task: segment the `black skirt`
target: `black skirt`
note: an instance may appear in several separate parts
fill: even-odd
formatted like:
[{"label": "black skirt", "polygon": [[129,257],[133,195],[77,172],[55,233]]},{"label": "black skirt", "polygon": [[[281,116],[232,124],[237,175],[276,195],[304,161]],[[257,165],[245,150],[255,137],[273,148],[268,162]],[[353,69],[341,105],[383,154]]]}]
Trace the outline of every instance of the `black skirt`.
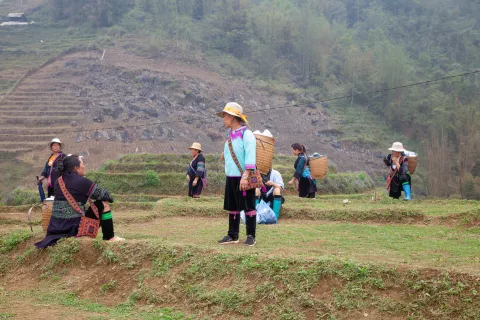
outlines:
[{"label": "black skirt", "polygon": [[193,181],[194,181],[196,177],[194,176],[190,176],[189,185],[189,194],[188,194],[190,197],[199,196],[201,193],[203,189],[203,182],[201,178],[198,178],[197,185],[195,186],[193,186]]},{"label": "black skirt", "polygon": [[240,211],[244,210],[245,212],[254,211],[255,209],[255,189],[248,190],[244,192],[239,189],[240,185],[241,177],[227,177],[226,180],[225,192],[224,205],[224,210],[231,211]]},{"label": "black skirt", "polygon": [[298,190],[299,188],[299,197],[304,198],[309,198],[314,197],[317,190],[315,181],[312,179],[301,177],[299,181]]}]

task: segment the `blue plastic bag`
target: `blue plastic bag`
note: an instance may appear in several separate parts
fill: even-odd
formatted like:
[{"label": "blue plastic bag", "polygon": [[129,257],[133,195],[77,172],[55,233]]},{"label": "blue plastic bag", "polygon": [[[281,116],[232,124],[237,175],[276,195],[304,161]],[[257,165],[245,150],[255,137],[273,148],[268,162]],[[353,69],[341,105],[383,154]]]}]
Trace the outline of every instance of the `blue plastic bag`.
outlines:
[{"label": "blue plastic bag", "polygon": [[257,224],[276,224],[277,222],[277,218],[274,212],[270,206],[269,203],[265,203],[262,199],[255,210],[257,210],[256,215],[257,213]]}]

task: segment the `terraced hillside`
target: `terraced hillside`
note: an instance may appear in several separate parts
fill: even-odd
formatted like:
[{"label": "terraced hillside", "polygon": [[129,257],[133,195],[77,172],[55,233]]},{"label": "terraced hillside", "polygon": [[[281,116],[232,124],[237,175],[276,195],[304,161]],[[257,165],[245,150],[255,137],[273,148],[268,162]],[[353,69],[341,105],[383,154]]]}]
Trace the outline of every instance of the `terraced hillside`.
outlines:
[{"label": "terraced hillside", "polygon": [[0,153],[5,156],[11,154],[16,155],[28,151],[44,149],[48,142],[60,132],[71,128],[72,121],[81,122],[84,118],[79,115],[83,112],[84,100],[75,96],[74,91],[78,86],[75,82],[76,77],[72,74],[64,73],[55,79],[51,75],[56,73],[55,63],[45,67],[27,77],[16,87],[14,91],[4,98],[0,105]]},{"label": "terraced hillside", "polygon": [[[126,155],[115,161],[107,161],[98,172],[89,172],[88,177],[115,193],[141,197],[145,194],[161,197],[165,195],[181,195],[186,193],[185,173],[191,158],[187,156],[181,156],[170,154],[157,155],[153,154]],[[373,189],[374,183],[370,176],[364,172],[344,173],[337,173],[336,165],[330,164],[327,178],[317,181],[317,186],[320,194],[359,193],[368,191]],[[223,194],[225,181],[224,166],[218,155],[207,155],[206,159],[209,184],[204,194],[209,195],[216,195]],[[275,156],[274,166],[282,175],[286,183],[293,175],[293,164],[296,158],[288,156]],[[286,193],[295,193],[293,187],[286,185]]]},{"label": "terraced hillside", "polygon": [[[40,168],[37,162],[49,153],[45,146],[56,135],[67,143],[67,153],[80,153],[88,157],[91,168],[96,168],[107,159],[126,153],[184,153],[193,139],[201,142],[208,153],[218,153],[222,150],[224,129],[221,121],[213,115],[227,100],[239,100],[250,110],[250,125],[255,129],[269,128],[277,137],[277,153],[288,153],[290,144],[294,141],[301,141],[310,146],[310,150],[326,154],[337,164],[340,170],[364,171],[381,176],[384,171],[376,153],[350,145],[345,149],[332,146],[330,134],[318,133],[330,130],[335,125],[324,107],[286,109],[280,112],[253,112],[288,103],[279,96],[270,97],[264,92],[252,88],[240,81],[230,80],[215,73],[168,57],[155,60],[139,57],[121,49],[107,49],[103,61],[101,51],[88,51],[59,56],[23,79],[0,104],[0,120],[3,124],[0,130],[0,154],[15,156],[21,154],[21,159]],[[195,122],[195,118],[205,118]]]}]

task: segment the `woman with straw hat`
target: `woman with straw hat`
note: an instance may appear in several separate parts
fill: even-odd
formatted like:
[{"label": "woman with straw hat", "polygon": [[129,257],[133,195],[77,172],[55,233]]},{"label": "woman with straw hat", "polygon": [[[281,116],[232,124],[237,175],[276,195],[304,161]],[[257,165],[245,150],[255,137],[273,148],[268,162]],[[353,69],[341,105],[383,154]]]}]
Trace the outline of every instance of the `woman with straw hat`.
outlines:
[{"label": "woman with straw hat", "polygon": [[384,163],[390,168],[387,183],[387,190],[389,190],[389,196],[395,199],[399,199],[403,190],[405,194],[405,200],[411,200],[411,178],[410,174],[408,170],[408,158],[405,154],[405,150],[401,142],[394,142],[391,148],[388,149],[393,152],[384,158]]},{"label": "woman with straw hat", "polygon": [[244,210],[246,217],[246,224],[247,238],[244,244],[248,246],[254,246],[256,243],[256,220],[255,197],[255,188],[248,190],[248,180],[250,175],[256,168],[256,140],[252,131],[247,128],[247,117],[243,112],[243,108],[238,103],[230,102],[225,105],[223,110],[216,115],[223,118],[225,128],[229,129],[224,148],[224,155],[226,179],[224,206],[224,210],[229,211],[229,225],[228,234],[218,242],[222,245],[239,243],[240,212]]},{"label": "woman with straw hat", "polygon": [[41,174],[41,178],[39,180],[39,185],[47,178],[47,197],[54,196],[54,186],[58,176],[59,175],[58,170],[58,165],[59,161],[64,159],[65,156],[62,151],[64,144],[57,138],[53,138],[49,145],[52,153],[46,163],[44,169]]},{"label": "woman with straw hat", "polygon": [[188,148],[192,154],[192,160],[188,168],[186,177],[188,182],[189,192],[189,196],[193,198],[199,198],[204,186],[203,179],[206,179],[206,174],[205,159],[202,153],[202,148],[200,143],[195,142]]}]

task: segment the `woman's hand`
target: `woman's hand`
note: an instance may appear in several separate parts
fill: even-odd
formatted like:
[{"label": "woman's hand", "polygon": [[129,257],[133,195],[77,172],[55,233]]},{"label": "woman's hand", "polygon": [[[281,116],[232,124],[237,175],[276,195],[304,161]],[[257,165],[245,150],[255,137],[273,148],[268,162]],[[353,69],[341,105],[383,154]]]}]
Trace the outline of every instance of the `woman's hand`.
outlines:
[{"label": "woman's hand", "polygon": [[186,175],[186,176],[187,181],[191,180],[190,179],[189,175]]},{"label": "woman's hand", "polygon": [[192,184],[193,187],[197,186],[198,180],[198,178],[199,177],[195,178]]},{"label": "woman's hand", "polygon": [[288,183],[289,185],[293,185],[295,181],[295,179],[291,179]]},{"label": "woman's hand", "polygon": [[269,180],[269,181],[266,182],[265,185],[268,186],[276,187],[276,184],[273,182]]},{"label": "woman's hand", "polygon": [[397,157],[392,157],[392,160],[394,164],[398,167],[400,167],[399,160],[399,158]]},{"label": "woman's hand", "polygon": [[240,190],[242,191],[246,191],[248,187],[248,181],[249,180],[245,179],[242,178],[240,182]]}]

